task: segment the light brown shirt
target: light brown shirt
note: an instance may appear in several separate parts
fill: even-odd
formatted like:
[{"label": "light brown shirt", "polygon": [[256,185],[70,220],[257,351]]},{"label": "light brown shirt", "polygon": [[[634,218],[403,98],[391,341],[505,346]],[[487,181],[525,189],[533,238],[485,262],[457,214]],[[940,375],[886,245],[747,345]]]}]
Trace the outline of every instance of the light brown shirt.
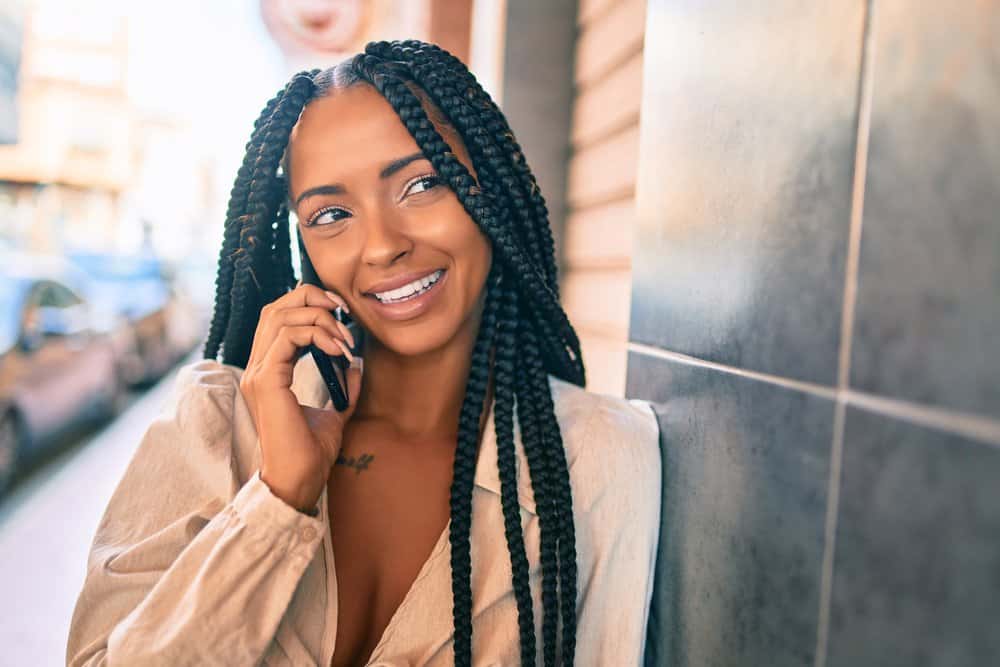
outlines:
[{"label": "light brown shirt", "polygon": [[[87,574],[73,614],[66,655],[68,665],[328,665],[335,650],[338,599],[325,489],[315,518],[299,512],[274,495],[259,477],[259,437],[238,385],[243,369],[203,359],[180,368],[171,402],[145,433],[99,523],[88,560]],[[660,521],[661,466],[656,419],[648,402],[589,392],[550,375],[549,381],[570,472],[577,548],[578,582],[576,665],[641,665]],[[474,665],[516,665],[520,655],[517,611],[504,528],[491,403],[475,471],[471,525]],[[454,662],[450,549],[447,526],[366,664],[373,666],[450,665]],[[515,415],[518,496],[534,606],[538,664],[542,664],[540,532],[530,479]],[[311,355],[304,355],[295,365],[292,389],[303,405],[332,407]]]}]

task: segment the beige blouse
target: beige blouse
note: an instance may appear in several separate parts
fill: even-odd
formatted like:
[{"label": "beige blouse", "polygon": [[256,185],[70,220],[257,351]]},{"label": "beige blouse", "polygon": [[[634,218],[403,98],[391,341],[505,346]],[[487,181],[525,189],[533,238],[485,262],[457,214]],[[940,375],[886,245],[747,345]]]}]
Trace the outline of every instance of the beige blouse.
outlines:
[{"label": "beige blouse", "polygon": [[[180,368],[171,403],[147,430],[100,520],[88,559],[87,572],[72,618],[66,654],[68,665],[172,665],[330,665],[339,615],[336,578],[325,490],[315,518],[297,511],[276,496],[259,478],[259,440],[238,383],[243,369],[203,359]],[[648,402],[589,392],[550,375],[549,380],[570,471],[577,544],[578,586],[576,665],[641,665],[660,522],[661,468],[657,421]],[[471,533],[474,665],[516,665],[520,658],[517,611],[504,528],[491,403],[474,477]],[[447,526],[384,632],[367,665],[387,667],[454,664],[450,548]],[[542,617],[538,519],[515,413],[518,494],[534,604],[538,665],[542,665]],[[292,389],[302,404],[319,407],[332,405],[311,356],[306,354],[295,364]]]}]

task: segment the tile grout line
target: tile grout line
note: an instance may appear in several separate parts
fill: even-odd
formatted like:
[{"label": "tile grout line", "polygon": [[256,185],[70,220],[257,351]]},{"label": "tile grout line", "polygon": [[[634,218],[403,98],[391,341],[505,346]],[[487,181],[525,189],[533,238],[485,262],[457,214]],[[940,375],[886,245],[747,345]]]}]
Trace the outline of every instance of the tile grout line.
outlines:
[{"label": "tile grout line", "polygon": [[824,526],[824,545],[821,565],[816,647],[814,655],[814,667],[825,667],[826,663],[832,590],[833,566],[838,518],[843,449],[843,439],[846,408],[844,400],[838,399],[835,404],[830,461],[830,473],[827,492],[827,508]]},{"label": "tile grout line", "polygon": [[845,262],[844,297],[842,305],[841,332],[841,344],[839,349],[837,387],[845,391],[849,386],[849,380],[858,279],[860,245],[863,221],[864,199],[866,182],[873,85],[872,63],[874,55],[874,39],[871,31],[873,20],[873,0],[868,0],[867,5],[862,64],[855,161],[847,254]]},{"label": "tile grout line", "polygon": [[873,413],[892,417],[901,421],[909,422],[973,440],[981,441],[994,446],[1000,446],[1000,421],[985,417],[922,405],[852,390],[845,391],[845,400],[850,405]]},{"label": "tile grout line", "polygon": [[841,487],[845,427],[858,279],[860,245],[863,219],[873,93],[875,34],[874,0],[867,0],[863,18],[855,162],[853,173],[852,193],[841,322],[841,336],[838,360],[837,389],[830,457],[830,473],[827,497],[827,509],[824,527],[824,545],[821,565],[816,644],[814,659],[814,667],[826,667],[829,642],[829,632],[835,564],[836,542],[840,507],[839,498]]},{"label": "tile grout line", "polygon": [[776,385],[833,400],[837,398],[837,389],[806,381],[798,380],[740,368],[702,359],[681,353],[670,351],[629,340],[625,346],[632,351],[677,362],[686,365],[707,368]]},{"label": "tile grout line", "polygon": [[877,414],[978,441],[994,446],[1000,446],[1000,420],[872,394],[850,389],[841,390],[814,383],[739,368],[635,342],[630,340],[626,345],[629,351],[689,366],[705,368],[805,393],[859,408]]}]

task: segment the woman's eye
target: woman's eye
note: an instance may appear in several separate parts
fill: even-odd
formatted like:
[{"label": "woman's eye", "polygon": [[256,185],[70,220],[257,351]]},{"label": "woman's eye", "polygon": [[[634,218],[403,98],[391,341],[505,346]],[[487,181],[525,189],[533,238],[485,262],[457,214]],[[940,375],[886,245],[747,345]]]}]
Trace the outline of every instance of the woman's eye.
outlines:
[{"label": "woman's eye", "polygon": [[427,175],[414,180],[406,189],[404,196],[408,196],[414,194],[419,194],[430,190],[442,183],[441,179],[435,175]]},{"label": "woman's eye", "polygon": [[[331,224],[347,217],[349,213],[343,209],[331,207],[321,209],[311,216],[308,221],[306,226],[325,226]],[[330,217],[330,222],[320,222],[323,218]]]}]

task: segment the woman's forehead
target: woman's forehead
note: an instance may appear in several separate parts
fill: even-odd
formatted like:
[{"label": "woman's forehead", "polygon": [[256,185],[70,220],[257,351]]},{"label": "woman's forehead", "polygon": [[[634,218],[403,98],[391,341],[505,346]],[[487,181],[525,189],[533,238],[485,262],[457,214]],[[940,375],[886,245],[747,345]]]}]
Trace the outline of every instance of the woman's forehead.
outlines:
[{"label": "woman's forehead", "polygon": [[336,158],[338,162],[350,161],[360,165],[366,162],[379,163],[387,157],[398,157],[401,150],[405,155],[420,149],[388,102],[376,91],[369,86],[359,85],[334,91],[329,95],[315,99],[306,106],[292,132],[289,143],[293,175],[297,169],[308,169],[316,159]]},{"label": "woman's forehead", "polygon": [[[316,98],[307,104],[292,131],[289,141],[290,170],[293,181],[308,186],[319,174],[327,181],[340,177],[347,178],[354,174],[373,175],[388,162],[420,151],[419,147],[389,102],[370,85],[355,85],[347,88],[331,90],[328,95]],[[472,171],[472,166],[461,140],[450,126],[441,125],[441,114],[431,107],[428,117],[462,162]]]}]

